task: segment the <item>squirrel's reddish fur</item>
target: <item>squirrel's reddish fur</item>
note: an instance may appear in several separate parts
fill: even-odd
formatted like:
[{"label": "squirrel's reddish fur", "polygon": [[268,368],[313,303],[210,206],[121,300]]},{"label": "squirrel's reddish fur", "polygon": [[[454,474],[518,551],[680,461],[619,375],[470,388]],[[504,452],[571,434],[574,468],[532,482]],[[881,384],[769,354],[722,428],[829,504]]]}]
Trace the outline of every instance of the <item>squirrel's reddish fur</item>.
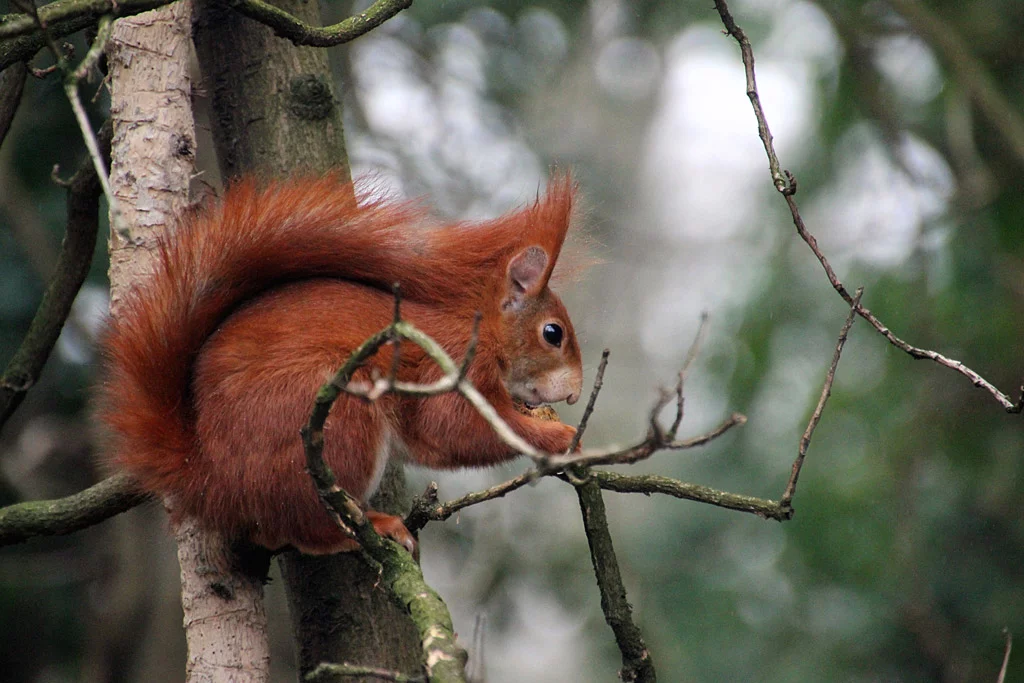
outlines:
[{"label": "squirrel's reddish fur", "polygon": [[[176,516],[188,516],[230,537],[244,537],[272,549],[289,544],[308,552],[331,552],[353,546],[322,508],[305,468],[299,429],[307,421],[315,394],[358,344],[390,323],[393,308],[392,283],[401,283],[402,315],[437,340],[456,360],[465,353],[476,311],[482,314],[478,347],[468,377],[514,430],[539,449],[554,453],[566,449],[575,430],[570,426],[529,416],[514,408],[513,396],[530,403],[577,399],[582,385],[579,349],[566,310],[547,285],[569,224],[575,188],[567,176],[554,179],[545,195],[526,208],[480,224],[435,225],[415,204],[356,200],[350,185],[328,177],[274,183],[264,187],[249,179],[233,185],[218,204],[187,219],[162,243],[154,275],[127,295],[104,337],[105,370],[100,391],[100,417],[110,430],[113,461],[136,477],[144,489],[169,498]],[[396,451],[427,467],[448,468],[491,465],[515,455],[460,395],[448,394],[424,399],[389,395],[371,404],[346,395],[335,404],[325,427],[325,458],[344,488],[364,500],[371,494],[388,456]],[[402,344],[399,379],[418,382],[435,381],[441,373],[415,344]],[[357,379],[391,370],[390,347],[357,373]],[[375,526],[398,537],[407,532],[390,517],[374,514]]]}]

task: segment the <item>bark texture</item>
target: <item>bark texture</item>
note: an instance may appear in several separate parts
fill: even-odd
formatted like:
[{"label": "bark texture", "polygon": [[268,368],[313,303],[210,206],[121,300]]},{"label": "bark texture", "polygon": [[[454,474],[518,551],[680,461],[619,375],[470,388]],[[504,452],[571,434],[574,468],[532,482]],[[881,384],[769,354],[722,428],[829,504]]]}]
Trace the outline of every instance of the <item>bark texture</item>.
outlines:
[{"label": "bark texture", "polygon": [[[194,38],[203,78],[203,90],[211,96],[210,119],[221,174],[226,180],[243,175],[274,177],[330,171],[349,174],[342,129],[340,104],[335,97],[326,53],[321,49],[296,46],[252,20],[236,15],[220,0],[198,0],[194,26]],[[386,595],[376,576],[354,553],[317,557],[290,552],[279,557],[296,639],[300,678],[322,662],[343,662],[418,673],[420,645],[411,621]],[[391,468],[381,487],[383,500],[377,509],[395,513],[404,486],[400,468]],[[309,24],[321,24],[317,3],[288,0],[274,4]]]},{"label": "bark texture", "polygon": [[[190,57],[191,3],[183,1],[117,22],[108,52],[111,87],[111,115],[113,126],[111,181],[115,202],[111,209],[110,253],[111,307],[114,316],[126,290],[150,273],[158,239],[188,207],[196,146],[191,100]],[[269,649],[261,582],[233,568],[232,554],[219,536],[203,533],[186,521],[175,529],[181,575],[182,602],[188,651],[186,681],[253,682],[269,680]]]}]

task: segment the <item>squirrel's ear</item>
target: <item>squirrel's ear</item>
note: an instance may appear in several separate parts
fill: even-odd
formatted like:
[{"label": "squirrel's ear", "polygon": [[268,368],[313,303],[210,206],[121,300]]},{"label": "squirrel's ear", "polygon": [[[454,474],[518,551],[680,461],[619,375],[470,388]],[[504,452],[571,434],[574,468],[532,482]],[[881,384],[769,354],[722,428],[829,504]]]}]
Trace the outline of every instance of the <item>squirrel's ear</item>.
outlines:
[{"label": "squirrel's ear", "polygon": [[537,295],[546,285],[550,274],[548,254],[540,246],[530,246],[515,254],[509,262],[507,269],[506,285],[507,290],[503,308],[519,308],[525,299]]}]

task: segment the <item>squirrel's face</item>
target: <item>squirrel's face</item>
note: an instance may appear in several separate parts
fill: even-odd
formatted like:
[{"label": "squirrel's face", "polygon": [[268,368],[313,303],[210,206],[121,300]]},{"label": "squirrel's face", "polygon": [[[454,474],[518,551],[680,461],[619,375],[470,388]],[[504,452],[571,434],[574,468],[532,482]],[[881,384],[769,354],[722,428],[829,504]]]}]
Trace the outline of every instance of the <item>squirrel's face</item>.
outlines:
[{"label": "squirrel's face", "polygon": [[562,303],[555,294],[546,289],[540,295],[530,298],[523,307],[515,311],[506,311],[505,348],[508,353],[505,383],[511,395],[531,407],[544,403],[556,403],[564,400],[573,405],[579,398],[582,390],[582,367],[580,350],[572,324]]}]

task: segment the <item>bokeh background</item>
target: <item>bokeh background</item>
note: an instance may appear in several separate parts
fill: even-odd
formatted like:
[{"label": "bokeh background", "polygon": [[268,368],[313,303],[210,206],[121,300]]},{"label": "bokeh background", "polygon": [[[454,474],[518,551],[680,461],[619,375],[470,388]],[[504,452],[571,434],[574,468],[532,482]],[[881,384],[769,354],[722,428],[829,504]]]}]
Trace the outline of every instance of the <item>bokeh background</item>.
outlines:
[{"label": "bokeh background", "polygon": [[[604,262],[561,288],[582,339],[589,379],[605,346],[613,352],[587,445],[627,444],[640,438],[659,386],[672,385],[704,311],[711,315],[706,342],[687,383],[684,435],[701,433],[737,410],[749,423],[701,450],[659,454],[630,472],[654,472],[739,493],[779,498],[848,309],[794,230],[784,203],[773,189],[745,89],[738,47],[723,31],[711,2],[597,0],[552,2],[418,1],[413,8],[350,46],[333,50],[353,170],[405,196],[426,196],[441,216],[488,217],[533,199],[553,166],[572,168],[583,188],[586,249]],[[790,522],[781,524],[677,499],[606,494],[613,534],[636,617],[664,681],[994,681],[1002,661],[1004,627],[1024,639],[1024,425],[964,377],[896,350],[862,321],[854,325],[824,417],[812,443]],[[783,165],[797,175],[803,216],[847,287],[865,286],[864,304],[908,342],[960,359],[1015,398],[1024,370],[1024,146],[1024,60],[1024,5],[1017,0],[732,0],[731,10],[754,44],[760,93]],[[491,681],[615,681],[619,655],[602,616],[573,490],[546,480],[424,531],[423,567]],[[13,681],[180,680],[184,660],[175,562],[159,507],[150,506],[68,539],[42,539],[0,551],[0,678]],[[27,327],[53,265],[64,222],[63,192],[49,179],[54,163],[67,175],[84,151],[56,77],[30,82],[11,135],[0,150],[0,359],[9,358]],[[89,283],[40,383],[0,436],[0,503],[67,495],[102,477],[90,439],[89,398],[106,285],[102,245]],[[446,499],[510,477],[526,466],[518,462],[495,470],[450,474],[410,471],[412,491],[436,478]],[[271,585],[278,680],[293,675],[280,585]],[[980,85],[993,90],[1007,109],[992,117],[973,98]],[[1024,681],[1024,659],[1014,653],[1006,680]],[[324,15],[334,21],[354,8],[337,2]],[[97,122],[104,116],[104,93],[91,105]],[[218,182],[208,157],[201,163],[212,185]],[[568,422],[581,414],[578,406],[561,410]]]}]

